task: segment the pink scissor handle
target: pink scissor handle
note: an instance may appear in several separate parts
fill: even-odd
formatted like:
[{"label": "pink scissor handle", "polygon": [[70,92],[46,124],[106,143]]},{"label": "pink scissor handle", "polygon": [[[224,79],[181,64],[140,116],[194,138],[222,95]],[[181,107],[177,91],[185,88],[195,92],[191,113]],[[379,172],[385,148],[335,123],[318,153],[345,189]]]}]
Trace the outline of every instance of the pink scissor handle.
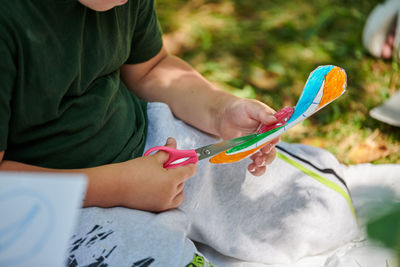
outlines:
[{"label": "pink scissor handle", "polygon": [[168,153],[169,155],[169,159],[162,166],[166,169],[174,168],[179,166],[183,166],[192,163],[197,163],[198,161],[198,155],[196,151],[194,150],[180,150],[164,146],[159,146],[151,148],[144,153],[144,157],[156,151],[164,151]]},{"label": "pink scissor handle", "polygon": [[290,118],[294,112],[294,108],[292,107],[287,107],[274,114],[275,118],[276,116],[277,121],[276,123],[267,125],[262,125],[258,131],[258,133],[262,133],[267,132],[274,129],[279,127],[285,125]]}]

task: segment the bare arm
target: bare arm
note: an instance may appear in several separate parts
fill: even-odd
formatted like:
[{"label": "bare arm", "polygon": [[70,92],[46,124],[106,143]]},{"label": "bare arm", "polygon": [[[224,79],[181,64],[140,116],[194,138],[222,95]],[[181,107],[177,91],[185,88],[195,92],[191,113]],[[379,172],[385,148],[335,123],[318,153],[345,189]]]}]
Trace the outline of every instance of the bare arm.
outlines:
[{"label": "bare arm", "polygon": [[[128,87],[140,97],[149,101],[158,101],[168,103],[176,116],[202,130],[227,138],[231,138],[254,131],[260,123],[274,122],[274,117],[270,115],[273,111],[266,106],[256,101],[240,99],[218,89],[206,80],[186,63],[176,57],[168,55],[163,48],[156,56],[144,63],[132,65],[124,65],[121,69],[121,77]],[[83,169],[67,170],[59,170],[39,167],[12,161],[4,160],[4,150],[0,155],[0,170],[20,171],[85,173],[88,178],[88,186],[84,205],[105,207],[120,206],[153,211],[159,211],[177,207],[182,203],[184,198],[183,183],[196,172],[197,167],[191,164],[166,171],[162,166],[169,156],[164,152],[159,152],[151,156],[138,158],[124,162]],[[262,162],[268,161],[268,155],[260,155],[258,167],[252,173],[256,175],[265,172],[265,167]],[[176,147],[176,143],[170,144],[170,146]]]},{"label": "bare arm", "polygon": [[[255,132],[261,123],[266,124],[274,123],[276,119],[271,115],[275,112],[266,105],[256,100],[242,99],[234,96],[217,88],[181,59],[168,54],[164,48],[154,57],[145,63],[130,65],[122,65],[121,70],[121,78],[128,88],[141,98],[151,102],[166,102],[177,117],[199,129],[226,139],[234,138]],[[275,158],[274,147],[262,150],[252,158],[253,162],[247,169],[255,175],[260,175],[265,172],[265,166]],[[277,138],[272,144],[273,146],[278,142]]]},{"label": "bare arm", "polygon": [[221,90],[214,86],[190,66],[182,60],[167,53],[164,48],[155,57],[145,63],[130,65],[124,65],[121,69],[121,78],[130,90],[143,99],[150,102],[163,102],[168,104],[175,115],[181,119],[197,128],[215,135],[220,135],[219,127],[220,123],[219,119],[224,106],[228,103],[237,100],[236,97]]},{"label": "bare arm", "polygon": [[[95,206],[104,207],[123,206],[131,208],[154,211],[160,211],[173,208],[178,206],[183,202],[184,198],[183,185],[184,181],[193,176],[197,169],[195,165],[191,164],[166,171],[163,167],[163,163],[168,159],[168,155],[164,152],[159,152],[151,156],[138,158],[124,162],[100,166],[91,168],[75,169],[53,169],[40,167],[3,159],[8,151],[0,151],[0,171],[52,172],[73,173],[84,173],[88,179],[88,185],[85,199],[84,206]],[[134,77],[140,77],[149,72],[149,66],[152,66],[161,56],[161,55],[144,63],[136,65],[132,73]],[[169,146],[176,147],[175,140]]]},{"label": "bare arm", "polygon": [[[117,170],[115,170],[116,166],[108,166],[85,169],[66,170],[58,169],[52,169],[35,166],[8,160],[3,160],[4,155],[4,151],[0,153],[0,171],[15,171],[38,172],[73,173],[83,173],[87,175],[88,179],[88,188],[86,196],[84,206],[98,206],[107,207],[112,206],[119,205],[118,201],[111,196],[118,193],[117,179],[107,179],[107,177],[114,177],[117,175],[111,174]],[[99,193],[103,198],[101,201],[97,196]]]},{"label": "bare arm", "polygon": [[[0,171],[52,172],[65,173],[84,173],[88,179],[88,185],[85,197],[84,206],[95,206],[104,207],[123,206],[131,208],[153,211],[160,211],[173,208],[178,206],[184,201],[183,185],[184,181],[193,176],[197,169],[193,164],[177,168],[171,171],[165,170],[162,166],[164,162],[168,159],[168,155],[164,152],[160,152],[152,156],[138,158],[124,162],[100,166],[91,168],[67,170],[45,168],[3,159],[6,151],[0,152]],[[176,147],[176,142],[171,145]]]}]

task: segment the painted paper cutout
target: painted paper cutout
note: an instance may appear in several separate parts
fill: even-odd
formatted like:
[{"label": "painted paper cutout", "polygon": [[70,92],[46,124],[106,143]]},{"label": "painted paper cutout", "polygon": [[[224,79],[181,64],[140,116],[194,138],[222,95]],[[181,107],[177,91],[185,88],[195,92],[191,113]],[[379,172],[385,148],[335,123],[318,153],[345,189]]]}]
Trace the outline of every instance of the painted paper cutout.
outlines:
[{"label": "painted paper cutout", "polygon": [[326,66],[320,66],[312,72],[310,74],[299,99],[290,118],[284,125],[265,132],[246,142],[218,154],[210,159],[210,162],[215,164],[226,163],[231,163],[239,161],[251,155],[267,144],[269,142],[298,123],[309,117],[316,112],[343,94],[347,86],[347,79],[345,71],[337,66],[328,65]]}]

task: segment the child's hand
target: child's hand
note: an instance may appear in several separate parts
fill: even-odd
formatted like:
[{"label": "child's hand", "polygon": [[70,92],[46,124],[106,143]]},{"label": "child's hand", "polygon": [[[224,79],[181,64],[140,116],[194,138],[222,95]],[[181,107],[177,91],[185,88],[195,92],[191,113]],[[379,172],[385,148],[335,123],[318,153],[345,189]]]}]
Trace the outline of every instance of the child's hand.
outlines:
[{"label": "child's hand", "polygon": [[[256,132],[258,128],[261,124],[271,124],[277,121],[273,115],[275,111],[266,105],[256,100],[244,99],[235,99],[232,101],[227,103],[221,114],[219,125],[219,130],[220,134],[223,139],[230,139],[250,134]],[[277,137],[256,153],[250,157],[254,161],[248,166],[248,170],[255,176],[259,176],[265,173],[266,165],[271,163],[274,159],[276,154],[275,146],[279,141],[279,137]]]},{"label": "child's hand", "polygon": [[[184,182],[195,174],[197,170],[197,165],[193,164],[174,168],[168,170],[163,168],[163,163],[167,161],[169,156],[165,151],[159,151],[153,155],[141,157],[122,163],[124,164],[123,173],[120,178],[120,189],[122,201],[121,205],[132,208],[158,212],[178,207],[184,200]],[[166,146],[176,148],[176,141],[172,138],[168,138]]]}]

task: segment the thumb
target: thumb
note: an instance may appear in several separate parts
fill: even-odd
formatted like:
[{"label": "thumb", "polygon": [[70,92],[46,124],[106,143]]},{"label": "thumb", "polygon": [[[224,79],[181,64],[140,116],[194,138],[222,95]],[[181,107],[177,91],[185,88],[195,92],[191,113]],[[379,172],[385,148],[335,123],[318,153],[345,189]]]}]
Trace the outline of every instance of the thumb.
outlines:
[{"label": "thumb", "polygon": [[[165,163],[169,158],[169,153],[165,151],[159,150],[155,155],[159,162],[161,163]],[[166,142],[165,145],[166,147],[173,148],[175,149],[177,146],[176,140],[174,138],[170,137],[169,137]]]},{"label": "thumb", "polygon": [[171,137],[167,138],[167,140],[165,146],[173,148],[176,148],[177,147],[177,143],[175,139]]},{"label": "thumb", "polygon": [[275,112],[265,111],[267,110],[262,110],[259,114],[259,121],[264,125],[269,125],[277,122],[278,121],[276,117],[274,115]]},{"label": "thumb", "polygon": [[249,111],[250,115],[253,119],[257,121],[261,124],[267,125],[275,123],[277,120],[275,116],[273,115],[276,113],[273,109],[263,103],[257,102],[253,105],[252,105]]}]

